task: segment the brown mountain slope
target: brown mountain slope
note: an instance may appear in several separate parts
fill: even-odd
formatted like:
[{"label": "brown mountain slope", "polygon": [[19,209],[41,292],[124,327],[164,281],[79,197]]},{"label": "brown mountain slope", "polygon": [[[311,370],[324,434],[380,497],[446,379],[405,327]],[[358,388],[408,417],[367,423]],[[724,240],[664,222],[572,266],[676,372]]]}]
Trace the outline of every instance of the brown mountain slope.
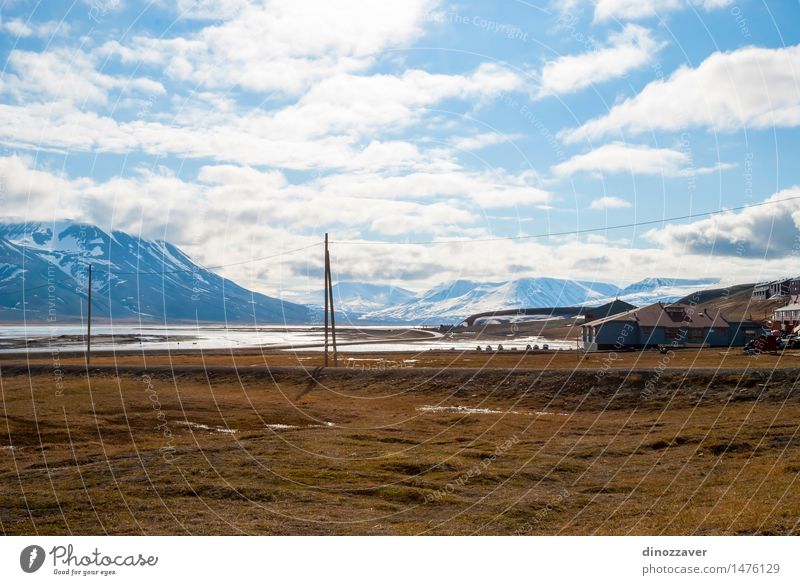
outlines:
[{"label": "brown mountain slope", "polygon": [[763,301],[751,299],[754,284],[742,284],[724,288],[711,289],[697,292],[680,299],[679,303],[696,303],[696,308],[711,311],[721,310],[723,317],[729,320],[753,320],[760,321],[766,319],[772,319],[774,309],[786,305],[789,299],[783,298]]}]

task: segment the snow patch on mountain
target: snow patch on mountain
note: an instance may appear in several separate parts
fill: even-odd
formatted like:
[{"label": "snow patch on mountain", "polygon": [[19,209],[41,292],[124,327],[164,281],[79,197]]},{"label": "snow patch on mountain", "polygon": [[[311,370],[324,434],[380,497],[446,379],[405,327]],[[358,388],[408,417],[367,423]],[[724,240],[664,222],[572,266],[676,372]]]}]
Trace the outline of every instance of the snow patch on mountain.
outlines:
[{"label": "snow patch on mountain", "polygon": [[119,231],[108,233],[95,226],[67,221],[0,224],[0,305],[0,320],[46,320],[54,321],[82,319],[85,313],[88,279],[88,265],[92,264],[93,286],[93,316],[129,320],[244,322],[255,324],[308,322],[311,316],[307,307],[287,302],[248,290],[196,264],[178,248],[169,242],[148,240]]},{"label": "snow patch on mountain", "polygon": [[670,302],[719,282],[713,278],[696,279],[647,278],[623,288],[611,283],[539,277],[531,277],[499,282],[485,282],[469,280],[457,280],[437,285],[403,303],[364,313],[361,318],[370,320],[420,322],[457,321],[477,313],[519,308],[563,307],[604,304],[618,298],[638,306],[648,305],[658,301]]}]

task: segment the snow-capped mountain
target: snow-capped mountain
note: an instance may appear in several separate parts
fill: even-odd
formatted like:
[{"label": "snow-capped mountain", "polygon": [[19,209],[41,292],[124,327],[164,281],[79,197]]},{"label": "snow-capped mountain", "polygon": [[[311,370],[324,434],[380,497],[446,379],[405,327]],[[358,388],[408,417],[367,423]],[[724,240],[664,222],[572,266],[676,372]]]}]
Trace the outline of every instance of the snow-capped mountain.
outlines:
[{"label": "snow-capped mountain", "polygon": [[[53,223],[0,223],[0,320],[79,320],[86,308],[87,267],[93,265],[93,314],[100,318],[160,320],[221,321],[257,323],[304,323],[320,316],[323,299],[322,290],[297,295],[289,302],[252,292],[194,263],[184,252],[168,242],[143,239],[118,231],[107,233],[94,226],[65,221]],[[673,301],[719,282],[714,279],[684,279],[648,278],[623,288],[608,283],[540,277],[497,282],[458,280],[441,284],[419,294],[398,287],[360,282],[341,282],[333,286],[337,312],[350,321],[419,322],[454,322],[476,313],[518,308],[597,305],[619,298],[640,307],[658,301]]]},{"label": "snow-capped mountain", "polygon": [[366,314],[364,317],[374,320],[458,320],[475,313],[506,309],[529,307],[575,306],[591,303],[601,303],[619,289],[613,284],[540,277],[536,278],[525,278],[502,282],[482,282],[466,280],[457,280],[434,287],[403,304]]},{"label": "snow-capped mountain", "polygon": [[[351,314],[363,314],[380,310],[392,306],[404,304],[416,296],[414,292],[395,286],[365,283],[361,282],[339,282],[333,285],[333,294],[336,311]],[[322,289],[293,297],[293,301],[317,308],[324,306],[324,293]]]},{"label": "snow-capped mountain", "polygon": [[718,284],[720,280],[714,278],[692,279],[647,278],[627,286],[620,290],[618,294],[619,298],[637,306],[642,306],[658,302],[673,302],[694,292]]},{"label": "snow-capped mountain", "polygon": [[363,319],[390,321],[458,321],[472,314],[516,308],[561,307],[604,304],[618,298],[638,306],[648,305],[658,301],[671,302],[691,293],[717,283],[718,279],[682,279],[648,278],[623,288],[609,283],[580,281],[543,277],[497,282],[483,282],[467,280],[458,280],[438,285],[403,303],[363,314]]},{"label": "snow-capped mountain", "polygon": [[178,248],[169,242],[143,239],[118,231],[107,233],[95,226],[64,221],[53,223],[18,223],[0,224],[0,320],[73,320],[81,317],[85,310],[89,262],[93,271],[93,314],[99,318],[160,320],[219,321],[261,323],[301,323],[309,320],[309,308],[250,291],[196,264]]}]

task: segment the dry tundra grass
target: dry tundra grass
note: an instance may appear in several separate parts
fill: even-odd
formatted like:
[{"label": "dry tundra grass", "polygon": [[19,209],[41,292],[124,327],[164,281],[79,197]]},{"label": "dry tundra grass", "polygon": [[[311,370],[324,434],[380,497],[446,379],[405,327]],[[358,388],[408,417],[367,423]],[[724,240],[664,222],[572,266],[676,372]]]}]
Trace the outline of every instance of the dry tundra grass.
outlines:
[{"label": "dry tundra grass", "polygon": [[328,370],[314,378],[301,370],[168,370],[103,369],[86,376],[79,368],[58,378],[44,368],[35,370],[1,365],[0,474],[0,529],[7,534],[795,534],[800,532],[800,487],[798,371],[790,368],[684,372],[669,369],[652,385],[653,371],[562,371],[401,369],[384,371]]}]

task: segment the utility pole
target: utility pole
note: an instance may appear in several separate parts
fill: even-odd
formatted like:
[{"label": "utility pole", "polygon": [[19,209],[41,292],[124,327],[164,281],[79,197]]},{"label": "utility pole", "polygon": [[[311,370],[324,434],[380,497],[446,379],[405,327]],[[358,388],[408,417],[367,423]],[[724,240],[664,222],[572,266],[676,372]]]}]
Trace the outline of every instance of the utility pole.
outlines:
[{"label": "utility pole", "polygon": [[90,365],[91,347],[91,332],[92,298],[92,264],[89,264],[88,271],[88,296],[87,319],[87,330],[86,353],[86,362],[87,366]]},{"label": "utility pole", "polygon": [[324,266],[324,297],[325,295],[324,304],[324,367],[328,367],[328,311],[329,303],[328,284],[329,280],[328,245],[328,234],[326,231],[324,239],[324,253],[325,257]]},{"label": "utility pole", "polygon": [[325,257],[327,280],[327,289],[329,297],[330,315],[331,328],[333,352],[333,362],[335,367],[338,366],[338,356],[337,349],[335,325],[334,302],[332,286],[332,279],[330,259],[330,255],[326,244]]}]

